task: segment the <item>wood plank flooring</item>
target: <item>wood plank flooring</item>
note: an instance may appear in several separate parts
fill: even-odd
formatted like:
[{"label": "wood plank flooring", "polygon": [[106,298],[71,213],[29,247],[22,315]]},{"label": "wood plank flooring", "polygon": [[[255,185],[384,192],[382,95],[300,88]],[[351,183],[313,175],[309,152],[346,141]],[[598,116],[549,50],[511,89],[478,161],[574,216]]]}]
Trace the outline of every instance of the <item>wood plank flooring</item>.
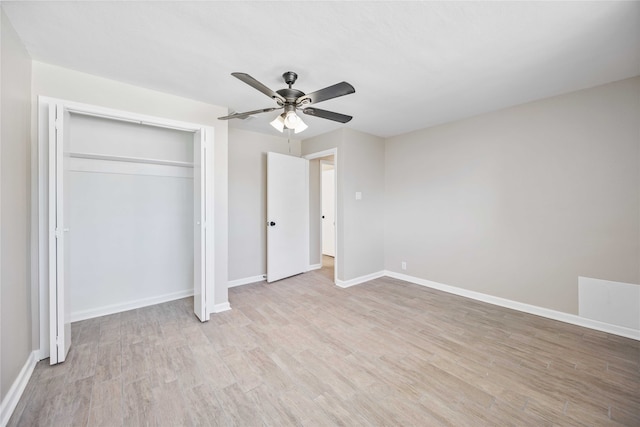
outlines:
[{"label": "wood plank flooring", "polygon": [[260,283],[229,289],[232,311],[214,315],[209,323],[199,324],[192,312],[191,298],[73,324],[73,344],[67,363],[51,367],[46,360],[39,363],[11,420],[9,426],[192,426],[380,425],[391,426],[453,426],[640,425],[640,342],[634,341],[469,300],[385,277],[344,290],[333,286],[327,272],[316,271],[268,285]]}]

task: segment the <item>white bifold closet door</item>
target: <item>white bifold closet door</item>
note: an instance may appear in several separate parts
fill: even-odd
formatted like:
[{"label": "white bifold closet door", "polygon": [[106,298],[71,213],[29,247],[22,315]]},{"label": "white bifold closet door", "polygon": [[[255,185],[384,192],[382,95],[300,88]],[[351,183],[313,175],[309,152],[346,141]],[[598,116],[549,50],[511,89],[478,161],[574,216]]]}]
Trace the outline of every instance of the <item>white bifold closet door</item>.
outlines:
[{"label": "white bifold closet door", "polygon": [[65,214],[69,207],[70,200],[68,186],[70,142],[69,133],[65,131],[69,124],[70,114],[61,104],[49,109],[49,226],[49,260],[50,302],[49,306],[50,332],[50,364],[56,364],[64,361],[71,345],[71,336],[70,295],[68,290],[70,268],[70,248],[68,234],[69,228],[66,222],[67,218]]},{"label": "white bifold closet door", "polygon": [[206,136],[204,131],[197,131],[194,137],[193,157],[194,155],[194,174],[194,250],[194,311],[197,317],[203,322],[209,320],[209,311],[207,310],[206,297],[207,270],[206,266],[207,254],[207,224],[206,220],[208,215],[206,199],[207,179],[207,152]]}]

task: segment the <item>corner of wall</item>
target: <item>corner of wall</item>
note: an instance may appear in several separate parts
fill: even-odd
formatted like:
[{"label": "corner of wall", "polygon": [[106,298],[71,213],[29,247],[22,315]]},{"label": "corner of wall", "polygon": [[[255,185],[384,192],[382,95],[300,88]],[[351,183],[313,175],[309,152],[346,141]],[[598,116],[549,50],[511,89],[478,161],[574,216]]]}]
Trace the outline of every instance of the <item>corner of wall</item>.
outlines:
[{"label": "corner of wall", "polygon": [[32,315],[32,303],[30,290],[32,265],[30,257],[31,251],[31,172],[30,167],[32,163],[30,147],[31,143],[30,118],[31,106],[31,58],[2,7],[0,7],[0,48],[1,52],[0,75],[0,108],[2,112],[0,123],[2,145],[0,149],[0,171],[2,187],[0,191],[0,249],[0,284],[2,297],[0,312],[1,337],[0,356],[2,376],[0,380],[0,394],[2,402],[2,420],[9,409],[8,399],[13,401],[16,382],[21,381],[25,367],[33,358]]}]

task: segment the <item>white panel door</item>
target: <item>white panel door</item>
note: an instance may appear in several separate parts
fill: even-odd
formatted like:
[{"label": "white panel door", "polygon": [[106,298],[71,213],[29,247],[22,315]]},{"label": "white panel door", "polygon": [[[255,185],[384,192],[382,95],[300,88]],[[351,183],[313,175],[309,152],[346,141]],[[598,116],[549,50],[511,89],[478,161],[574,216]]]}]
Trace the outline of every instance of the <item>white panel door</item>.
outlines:
[{"label": "white panel door", "polygon": [[322,180],[321,184],[322,188],[322,254],[335,257],[335,169],[331,168],[325,170],[323,165],[322,173]]},{"label": "white panel door", "polygon": [[309,233],[308,222],[309,218],[308,185],[308,160],[292,156],[268,152],[267,157],[267,282],[271,282],[295,275],[307,271],[309,258]]},{"label": "white panel door", "polygon": [[193,150],[194,160],[194,191],[193,195],[194,203],[194,312],[201,322],[209,321],[209,311],[207,308],[207,269],[207,206],[207,173],[208,171],[206,130],[201,130],[194,133],[194,146]]},{"label": "white panel door", "polygon": [[68,132],[69,113],[62,105],[58,104],[50,107],[49,114],[49,244],[49,263],[50,267],[49,284],[50,332],[50,365],[64,362],[71,345],[70,300],[70,283],[69,279],[70,267],[70,251],[68,234],[70,230],[68,222],[69,203],[70,197],[66,183],[68,183],[70,152]]}]

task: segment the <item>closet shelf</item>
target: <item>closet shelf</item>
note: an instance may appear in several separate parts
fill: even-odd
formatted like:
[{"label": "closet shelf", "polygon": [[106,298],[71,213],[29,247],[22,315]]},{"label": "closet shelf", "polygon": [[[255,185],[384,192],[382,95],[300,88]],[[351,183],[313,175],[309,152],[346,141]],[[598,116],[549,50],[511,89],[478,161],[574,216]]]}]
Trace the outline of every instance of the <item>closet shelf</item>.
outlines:
[{"label": "closet shelf", "polygon": [[193,163],[188,162],[165,160],[159,159],[143,158],[123,156],[110,155],[91,153],[69,152],[69,156],[73,158],[113,161],[134,163],[159,165],[192,168],[194,167]]}]

